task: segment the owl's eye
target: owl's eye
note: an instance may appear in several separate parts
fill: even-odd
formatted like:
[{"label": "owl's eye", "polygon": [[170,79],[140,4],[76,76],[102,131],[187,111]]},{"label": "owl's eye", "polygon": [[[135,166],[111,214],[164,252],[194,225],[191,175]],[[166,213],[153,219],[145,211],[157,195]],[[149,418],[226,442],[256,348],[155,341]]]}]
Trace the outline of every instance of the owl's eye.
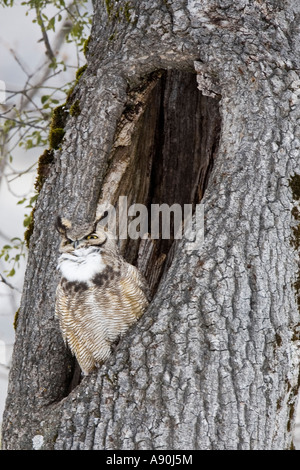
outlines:
[{"label": "owl's eye", "polygon": [[92,239],[98,239],[98,236],[96,235],[89,235],[85,238],[89,240]]}]

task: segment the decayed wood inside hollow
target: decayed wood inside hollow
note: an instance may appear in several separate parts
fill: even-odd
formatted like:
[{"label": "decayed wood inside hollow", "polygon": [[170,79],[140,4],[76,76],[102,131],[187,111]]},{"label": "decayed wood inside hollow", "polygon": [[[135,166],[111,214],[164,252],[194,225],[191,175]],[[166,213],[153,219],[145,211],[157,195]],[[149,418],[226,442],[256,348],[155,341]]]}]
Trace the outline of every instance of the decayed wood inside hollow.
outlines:
[{"label": "decayed wood inside hollow", "polygon": [[[131,204],[138,203],[147,205],[149,218],[148,228],[151,233],[151,204],[164,204],[171,206],[175,203],[180,204],[183,210],[184,204],[192,204],[194,208],[202,199],[212,167],[218,144],[220,128],[220,118],[217,100],[203,96],[197,88],[196,74],[174,70],[159,72],[153,75],[138,88],[129,93],[128,102],[118,127],[114,146],[110,159],[110,166],[101,194],[100,205],[107,201],[118,208],[119,196],[127,196],[128,208]],[[166,240],[161,238],[154,240],[129,239],[120,240],[121,252],[130,263],[137,264],[148,281],[154,294],[164,269],[172,259],[173,232],[171,228],[171,238]]]}]

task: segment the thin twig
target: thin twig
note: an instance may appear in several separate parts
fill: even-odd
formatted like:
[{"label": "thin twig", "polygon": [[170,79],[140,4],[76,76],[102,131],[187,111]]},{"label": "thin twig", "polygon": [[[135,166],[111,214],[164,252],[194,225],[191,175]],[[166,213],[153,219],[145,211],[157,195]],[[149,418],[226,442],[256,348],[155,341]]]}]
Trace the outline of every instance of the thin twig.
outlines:
[{"label": "thin twig", "polygon": [[43,21],[42,18],[39,7],[37,5],[36,8],[36,13],[39,26],[40,25],[44,43],[46,48],[46,54],[51,61],[55,60],[55,56],[50,45],[49,39],[47,34],[45,26]]},{"label": "thin twig", "polygon": [[[33,98],[39,90],[40,88],[45,82],[48,79],[51,72],[51,68],[49,68],[49,64],[47,63],[48,64],[44,64],[44,69],[40,79],[39,78],[33,87],[32,85],[32,89],[31,93],[26,94],[28,101],[33,99]],[[68,32],[72,27],[72,23],[69,21],[65,20],[62,25],[62,26],[55,39],[53,47],[55,51],[60,49],[64,41],[64,39]]]},{"label": "thin twig", "polygon": [[1,282],[8,286],[10,289],[15,290],[20,293],[21,293],[21,290],[11,284],[3,277],[1,273],[0,274],[0,282]]},{"label": "thin twig", "polygon": [[[45,130],[45,125],[44,127],[36,125],[31,122],[28,122],[26,123],[11,117],[8,117],[10,118],[6,118],[10,121],[12,121],[18,124],[23,127],[27,127],[34,128],[38,129]],[[0,114],[0,118],[5,116],[2,114]]]},{"label": "thin twig", "polygon": [[[35,162],[29,167],[25,170],[19,172],[15,171],[16,177],[15,175],[12,179],[8,180],[8,177],[11,175],[6,175],[7,177],[7,182],[10,183],[20,177],[25,174],[28,174],[37,164],[37,162]],[[17,173],[19,174],[16,174]]]},{"label": "thin twig", "polygon": [[25,68],[24,64],[21,61],[14,50],[11,48],[9,48],[9,51],[13,56],[15,60],[20,67],[21,69],[28,78],[30,74],[28,72]]}]

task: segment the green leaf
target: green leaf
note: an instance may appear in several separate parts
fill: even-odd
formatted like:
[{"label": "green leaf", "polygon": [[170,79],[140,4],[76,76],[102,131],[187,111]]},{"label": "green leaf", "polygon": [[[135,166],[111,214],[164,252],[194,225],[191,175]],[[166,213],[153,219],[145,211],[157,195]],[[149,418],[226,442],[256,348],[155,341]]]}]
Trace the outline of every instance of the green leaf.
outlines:
[{"label": "green leaf", "polygon": [[32,139],[28,139],[26,142],[26,148],[27,150],[32,148],[33,147],[33,143]]},{"label": "green leaf", "polygon": [[28,227],[31,222],[31,215],[24,214],[26,215],[24,215],[23,225],[24,227]]},{"label": "green leaf", "polygon": [[19,205],[23,204],[26,200],[25,196],[24,198],[17,202],[17,205]]},{"label": "green leaf", "polygon": [[31,207],[36,200],[37,200],[38,196],[38,194],[36,194],[30,198],[29,203],[31,205]]},{"label": "green leaf", "polygon": [[53,17],[49,20],[47,29],[51,29],[51,30],[55,31],[55,17]]},{"label": "green leaf", "polygon": [[43,95],[41,98],[41,103],[43,104],[49,99],[50,95]]},{"label": "green leaf", "polygon": [[11,270],[7,275],[7,277],[11,277],[15,275],[15,270],[13,267]]},{"label": "green leaf", "polygon": [[54,57],[48,67],[51,68],[55,69],[57,66],[57,59]]}]

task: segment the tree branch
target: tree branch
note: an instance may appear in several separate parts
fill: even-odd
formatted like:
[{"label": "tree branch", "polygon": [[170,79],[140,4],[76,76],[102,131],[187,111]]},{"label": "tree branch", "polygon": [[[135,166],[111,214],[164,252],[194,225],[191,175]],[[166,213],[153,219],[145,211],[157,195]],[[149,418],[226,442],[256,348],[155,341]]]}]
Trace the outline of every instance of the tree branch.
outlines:
[{"label": "tree branch", "polygon": [[55,56],[50,45],[49,39],[47,34],[45,26],[41,15],[40,10],[38,6],[36,6],[36,13],[39,26],[40,25],[44,43],[46,48],[46,54],[51,61],[55,60]]},{"label": "tree branch", "polygon": [[21,293],[21,290],[16,287],[15,287],[11,284],[3,277],[1,273],[0,274],[0,282],[1,282],[8,286],[10,289],[15,290],[20,293]]}]

